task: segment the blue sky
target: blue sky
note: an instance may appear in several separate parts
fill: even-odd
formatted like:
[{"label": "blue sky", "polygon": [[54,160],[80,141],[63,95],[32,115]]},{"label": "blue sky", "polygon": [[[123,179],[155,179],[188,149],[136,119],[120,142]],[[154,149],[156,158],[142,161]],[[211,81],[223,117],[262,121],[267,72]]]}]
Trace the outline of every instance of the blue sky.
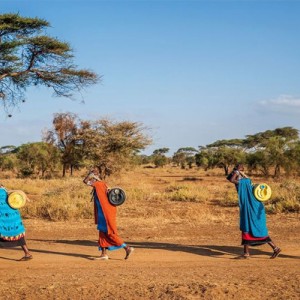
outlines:
[{"label": "blue sky", "polygon": [[16,12],[23,16],[44,18],[53,26],[47,30],[48,34],[70,43],[74,50],[76,64],[81,68],[88,68],[103,76],[102,82],[83,92],[84,104],[79,94],[76,101],[52,97],[49,89],[28,89],[27,101],[14,111],[12,118],[7,118],[4,112],[0,111],[1,146],[14,145],[41,140],[43,130],[50,128],[54,112],[75,112],[81,119],[90,120],[105,117],[118,121],[128,120],[142,123],[151,129],[147,132],[153,137],[153,145],[145,151],[150,155],[155,148],[170,147],[170,155],[180,148],[203,146],[221,139],[242,138],[246,135],[289,125],[300,130],[300,2],[296,1],[154,1],[39,0],[18,1],[10,0],[0,0],[0,13]]}]

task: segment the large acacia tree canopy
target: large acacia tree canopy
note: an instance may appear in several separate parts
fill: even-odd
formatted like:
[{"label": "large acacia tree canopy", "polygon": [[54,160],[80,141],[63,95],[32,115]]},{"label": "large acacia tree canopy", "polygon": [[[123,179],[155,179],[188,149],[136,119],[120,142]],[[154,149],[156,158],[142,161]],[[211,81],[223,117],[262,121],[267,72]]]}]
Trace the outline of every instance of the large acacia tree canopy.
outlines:
[{"label": "large acacia tree canopy", "polygon": [[2,14],[0,17],[0,100],[6,110],[17,105],[20,101],[24,102],[26,88],[30,86],[45,86],[51,88],[56,96],[72,97],[74,92],[79,92],[85,87],[98,82],[99,78],[95,73],[85,69],[79,69],[73,63],[73,57],[72,50],[69,44],[43,34],[44,29],[50,26],[48,22],[42,19],[36,18],[28,18],[22,17],[17,14]]}]

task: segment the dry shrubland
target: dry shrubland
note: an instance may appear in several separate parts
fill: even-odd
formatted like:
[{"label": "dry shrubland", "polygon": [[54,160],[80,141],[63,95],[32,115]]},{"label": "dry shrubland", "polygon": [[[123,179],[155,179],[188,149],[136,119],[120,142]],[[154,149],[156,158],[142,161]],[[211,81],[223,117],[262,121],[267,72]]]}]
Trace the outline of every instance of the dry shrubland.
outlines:
[{"label": "dry shrubland", "polygon": [[[193,222],[205,222],[214,221],[219,222],[228,219],[227,212],[231,210],[238,210],[237,194],[233,185],[227,181],[222,173],[215,170],[206,172],[194,169],[186,170],[171,167],[167,168],[138,168],[109,178],[107,182],[110,187],[119,186],[126,190],[127,200],[118,211],[121,217],[140,220],[142,217],[145,223],[166,222],[179,222],[183,219]],[[22,216],[26,218],[39,218],[54,221],[93,218],[93,204],[91,200],[91,188],[83,184],[82,180],[83,174],[77,174],[77,176],[61,179],[19,179],[9,178],[0,180],[7,189],[14,189],[23,190],[28,196],[30,200],[21,210]],[[300,180],[289,180],[275,181],[271,179],[253,178],[253,183],[266,182],[272,187],[272,198],[265,205],[268,213],[300,213]]]}]

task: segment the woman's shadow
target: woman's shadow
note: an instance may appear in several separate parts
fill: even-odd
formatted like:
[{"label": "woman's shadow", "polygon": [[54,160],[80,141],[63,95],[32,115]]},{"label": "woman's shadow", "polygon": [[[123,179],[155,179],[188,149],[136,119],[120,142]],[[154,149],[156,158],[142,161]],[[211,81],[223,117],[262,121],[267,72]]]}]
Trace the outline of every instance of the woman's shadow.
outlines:
[{"label": "woman's shadow", "polygon": [[[168,251],[183,252],[203,256],[217,258],[235,259],[240,257],[242,249],[242,246],[206,245],[186,245],[170,243],[150,242],[128,242],[129,245],[134,247],[137,249],[146,249],[150,250],[155,249]],[[50,240],[32,239],[32,241],[45,242],[52,244],[64,244],[77,246],[98,247],[97,241],[83,240]],[[31,252],[53,254],[71,256],[75,257],[79,257],[91,260],[96,258],[89,255],[77,253],[63,252],[53,251],[49,249],[52,247],[47,247],[47,250],[37,249],[30,249]],[[261,250],[257,248],[251,248],[251,254],[257,256],[262,256],[266,255],[270,257],[271,251],[267,251]],[[280,258],[287,258],[300,259],[300,256],[295,256],[283,254],[280,254]]]},{"label": "woman's shadow", "polygon": [[[185,245],[164,243],[142,242],[132,242],[129,244],[137,248],[150,249],[163,249],[169,251],[184,252],[204,256],[216,258],[226,258],[223,256],[229,255],[234,257],[225,257],[229,259],[233,259],[240,258],[241,254],[242,248],[241,246],[235,246],[213,245]],[[256,256],[263,255],[269,255],[273,252],[264,251],[257,248],[251,248],[251,254]],[[280,258],[289,258],[300,259],[300,256],[294,256],[290,255],[280,254]]]}]

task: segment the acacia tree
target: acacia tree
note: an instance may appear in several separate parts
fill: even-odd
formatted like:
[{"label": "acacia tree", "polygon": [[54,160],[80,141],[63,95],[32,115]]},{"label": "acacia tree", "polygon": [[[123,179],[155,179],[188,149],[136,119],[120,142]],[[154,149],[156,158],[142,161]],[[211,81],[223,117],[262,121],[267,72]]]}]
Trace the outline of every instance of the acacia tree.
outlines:
[{"label": "acacia tree", "polygon": [[152,158],[153,162],[156,167],[161,167],[165,166],[168,162],[169,160],[166,156],[165,154],[169,152],[169,148],[165,148],[167,147],[163,148],[157,149],[153,151]]},{"label": "acacia tree", "polygon": [[213,151],[210,149],[203,146],[199,146],[199,151],[195,156],[195,163],[197,167],[203,167],[205,170],[206,171],[210,168],[214,167]]},{"label": "acacia tree", "polygon": [[269,159],[268,154],[266,151],[262,150],[257,150],[259,151],[252,152],[247,154],[246,158],[246,162],[249,171],[258,171],[261,173],[266,177],[268,177],[270,175],[270,171],[271,163]]},{"label": "acacia tree", "polygon": [[16,154],[14,153],[8,153],[10,154],[0,155],[0,169],[3,170],[14,170],[14,169],[17,165],[17,161]]},{"label": "acacia tree", "polygon": [[[255,157],[260,159],[256,161],[256,165],[261,167],[266,175],[269,174],[269,168],[272,167],[274,168],[274,177],[280,176],[280,172],[281,168],[285,168],[288,172],[291,167],[292,163],[290,159],[289,153],[293,150],[299,140],[299,134],[297,129],[290,127],[285,127],[281,128],[278,128],[274,130],[269,130],[252,135],[248,135],[244,141],[244,145],[258,153],[264,153]],[[252,154],[252,162],[254,157]]]},{"label": "acacia tree", "polygon": [[34,86],[45,86],[52,89],[55,96],[72,97],[74,91],[80,91],[85,87],[95,83],[99,80],[98,76],[94,73],[85,69],[79,69],[74,65],[72,50],[69,44],[47,35],[43,34],[43,30],[50,26],[49,22],[38,18],[30,18],[22,17],[18,14],[2,14],[0,17],[0,100],[6,111],[17,105],[20,101],[25,102],[25,92],[27,87]]},{"label": "acacia tree", "polygon": [[38,142],[36,143],[30,143],[22,145],[18,148],[17,155],[19,162],[19,167],[20,171],[23,176],[38,175],[44,176],[47,171],[52,174],[58,165],[60,158],[60,154],[58,149],[52,145],[42,142]]},{"label": "acacia tree", "polygon": [[0,169],[3,170],[13,170],[16,166],[16,162],[17,160],[15,152],[16,152],[17,147],[12,145],[8,145],[0,147]]},{"label": "acacia tree", "polygon": [[296,174],[300,175],[300,141],[298,141],[294,143],[294,147],[286,151],[286,155],[288,159],[289,162],[290,163],[285,166],[285,170],[287,173],[291,173],[292,170],[296,171]]},{"label": "acacia tree", "polygon": [[48,131],[44,133],[44,141],[49,143],[58,147],[61,152],[61,161],[63,168],[62,175],[65,176],[68,168],[70,168],[71,176],[73,173],[73,169],[79,165],[82,161],[83,157],[83,153],[81,148],[81,144],[77,140],[77,136],[80,124],[80,122],[76,114],[68,112],[66,113],[58,113],[54,114],[53,122],[53,129]]},{"label": "acacia tree", "polygon": [[195,154],[199,151],[192,147],[185,147],[177,150],[174,154],[172,158],[173,162],[182,167],[180,168],[185,168],[186,164],[187,166],[188,164],[189,168],[192,168],[193,163],[195,163]]},{"label": "acacia tree", "polygon": [[238,162],[243,162],[245,159],[245,152],[244,152],[240,149],[234,149],[230,147],[227,147],[223,146],[212,150],[212,165],[221,168],[223,168],[225,176],[226,175],[228,175],[230,167]]},{"label": "acacia tree", "polygon": [[[207,160],[208,165],[207,168],[212,167],[216,167],[223,168],[225,175],[228,175],[230,167],[238,162],[241,162],[245,160],[245,147],[242,139],[230,139],[226,140],[219,140],[213,143],[208,145],[202,150],[200,146],[201,151],[206,151],[204,156]],[[200,163],[200,157],[196,157],[197,161]]]},{"label": "acacia tree", "polygon": [[121,170],[132,163],[136,154],[150,144],[151,144],[151,140],[144,132],[145,128],[139,123],[126,121],[120,122],[116,122],[106,119],[101,119],[94,122],[88,121],[82,121],[77,137],[77,142],[81,145],[87,164],[93,165],[97,167],[102,179]]}]

